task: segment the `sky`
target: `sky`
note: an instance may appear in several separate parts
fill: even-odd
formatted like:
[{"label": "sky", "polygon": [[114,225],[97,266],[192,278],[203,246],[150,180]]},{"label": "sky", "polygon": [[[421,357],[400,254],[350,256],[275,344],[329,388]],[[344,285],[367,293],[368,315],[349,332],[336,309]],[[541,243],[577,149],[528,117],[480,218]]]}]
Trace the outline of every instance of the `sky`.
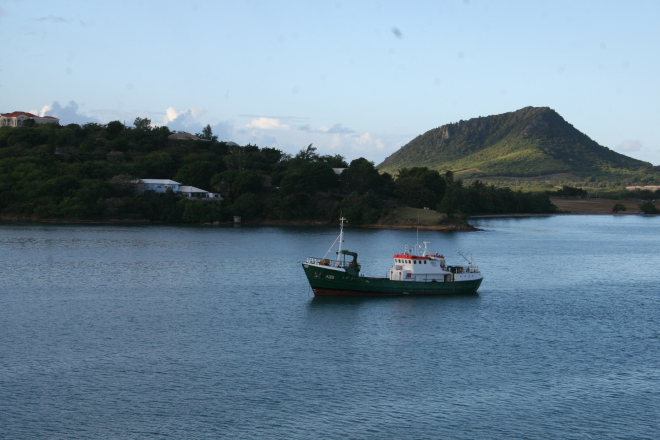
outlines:
[{"label": "sky", "polygon": [[478,117],[514,111],[527,106],[547,106],[557,111],[572,125],[602,145],[635,158],[660,165],[660,1],[507,0],[365,1],[256,1],[78,1],[0,0],[0,112],[26,111],[59,117],[62,124],[121,121],[131,126],[136,117],[149,118],[154,125],[166,125],[172,130],[196,133],[209,124],[220,140],[276,148],[292,155],[312,143],[319,154],[341,154],[350,161],[363,156],[377,164],[417,136],[442,125]]}]

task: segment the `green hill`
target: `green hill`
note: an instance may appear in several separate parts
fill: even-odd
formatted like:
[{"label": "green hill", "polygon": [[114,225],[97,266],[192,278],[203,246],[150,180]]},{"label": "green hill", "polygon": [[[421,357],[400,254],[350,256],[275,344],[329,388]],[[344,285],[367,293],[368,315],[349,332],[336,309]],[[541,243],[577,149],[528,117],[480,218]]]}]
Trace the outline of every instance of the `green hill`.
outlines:
[{"label": "green hill", "polygon": [[580,182],[594,177],[620,183],[649,182],[660,177],[651,164],[625,156],[600,145],[576,129],[552,109],[545,107],[527,107],[517,111],[503,114],[477,118],[441,126],[417,137],[390,156],[377,167],[380,171],[396,174],[399,169],[423,166],[440,171],[450,170],[465,179],[477,178],[488,181],[509,181],[513,178],[528,178],[557,180],[566,179]]}]

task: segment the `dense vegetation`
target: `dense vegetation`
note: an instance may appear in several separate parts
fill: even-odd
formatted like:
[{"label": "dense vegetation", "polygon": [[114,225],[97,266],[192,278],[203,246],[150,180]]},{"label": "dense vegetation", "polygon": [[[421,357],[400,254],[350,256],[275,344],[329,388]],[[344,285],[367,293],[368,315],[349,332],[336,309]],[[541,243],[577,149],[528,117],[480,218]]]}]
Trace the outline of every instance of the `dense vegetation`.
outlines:
[{"label": "dense vegetation", "polygon": [[561,190],[551,191],[545,191],[550,196],[562,197],[567,198],[583,198],[588,196],[588,192],[586,190],[564,185]]},{"label": "dense vegetation", "polygon": [[[115,120],[106,125],[94,124],[58,126],[54,124],[0,128],[0,214],[5,218],[75,219],[84,220],[121,219],[173,222],[201,222],[230,221],[233,215],[241,215],[244,220],[299,221],[335,221],[342,213],[353,224],[375,223],[388,218],[398,205],[438,208],[450,218],[460,215],[495,213],[551,212],[555,209],[546,195],[517,192],[476,182],[466,185],[450,173],[443,175],[427,168],[402,169],[395,180],[390,174],[378,172],[372,163],[361,157],[348,164],[342,156],[319,155],[311,145],[292,157],[276,149],[219,142],[208,127],[199,135],[203,140],[168,140],[169,130],[165,127],[152,128],[149,120],[137,118],[132,129]],[[221,202],[207,202],[184,199],[173,193],[158,194],[152,191],[137,194],[135,181],[142,178],[164,178],[218,193],[225,199]],[[333,168],[347,168],[340,177]]]},{"label": "dense vegetation", "polygon": [[603,187],[603,181],[621,186],[627,184],[654,184],[660,180],[660,174],[651,164],[625,156],[600,145],[576,129],[553,110],[545,107],[541,108],[528,107],[514,112],[485,117],[481,117],[442,126],[417,137],[385,160],[378,168],[382,171],[395,172],[400,168],[422,166],[441,171],[451,170],[465,179],[481,178],[496,183],[503,180],[509,186],[514,181],[517,185],[527,183],[519,178],[533,178],[538,188],[538,182],[549,183],[551,187],[563,180],[580,183],[592,187]]}]

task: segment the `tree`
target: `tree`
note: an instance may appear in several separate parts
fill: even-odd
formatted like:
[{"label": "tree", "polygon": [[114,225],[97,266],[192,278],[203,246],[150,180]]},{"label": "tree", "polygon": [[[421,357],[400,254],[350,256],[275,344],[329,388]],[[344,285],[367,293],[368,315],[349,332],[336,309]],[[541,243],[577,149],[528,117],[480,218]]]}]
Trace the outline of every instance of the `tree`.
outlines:
[{"label": "tree", "polygon": [[137,117],[134,122],[134,125],[136,129],[149,130],[151,129],[151,120],[147,118],[143,118]]},{"label": "tree", "polygon": [[341,155],[337,154],[333,156],[329,155],[324,155],[319,157],[319,160],[330,165],[333,168],[349,168],[345,158]]},{"label": "tree", "polygon": [[258,172],[247,170],[241,170],[236,175],[231,184],[231,188],[233,196],[239,198],[244,194],[251,193],[257,193],[263,188],[263,180],[261,176]]},{"label": "tree", "polygon": [[419,178],[413,177],[405,177],[403,178],[399,178],[395,181],[394,196],[406,205],[417,208],[430,207],[435,208],[441,199],[436,194],[424,186],[423,182]]},{"label": "tree", "polygon": [[660,210],[649,200],[639,205],[640,212],[641,211],[646,214],[660,214]]},{"label": "tree", "polygon": [[354,192],[363,193],[367,191],[383,192],[387,192],[386,183],[385,178],[379,174],[373,163],[364,158],[359,158],[352,161],[350,165],[342,174],[342,179],[343,183],[349,191]]},{"label": "tree", "polygon": [[198,161],[185,165],[180,168],[174,179],[175,180],[180,182],[185,185],[195,186],[201,189],[207,190],[211,188],[211,180],[217,172],[217,167],[214,163],[207,161]]},{"label": "tree", "polygon": [[624,204],[618,203],[617,203],[613,206],[612,211],[615,213],[617,213],[621,211],[626,211],[627,209]]},{"label": "tree", "polygon": [[418,180],[421,185],[435,194],[437,201],[433,202],[429,202],[423,206],[435,206],[437,202],[441,201],[444,196],[447,184],[445,179],[435,170],[430,170],[426,167],[414,167],[410,169],[406,169],[406,168],[399,170],[399,175],[397,181],[413,178],[413,179]]},{"label": "tree", "polygon": [[213,134],[210,124],[207,124],[207,126],[203,128],[202,132],[201,133],[197,133],[196,136],[200,138],[200,139],[212,141],[218,141],[218,136],[214,135]]},{"label": "tree", "polygon": [[305,149],[305,148],[301,149],[299,153],[295,156],[295,159],[299,159],[305,161],[314,161],[318,160],[319,156],[316,152],[317,148],[313,147],[313,144],[311,144]]},{"label": "tree", "polygon": [[259,217],[263,208],[263,203],[257,195],[253,193],[246,193],[237,198],[232,207],[232,213],[243,217],[243,220],[250,220]]},{"label": "tree", "polygon": [[112,121],[107,124],[107,128],[106,129],[108,133],[112,136],[115,136],[125,129],[124,125],[122,122],[118,121]]},{"label": "tree", "polygon": [[445,180],[447,185],[449,186],[453,184],[454,178],[454,174],[451,170],[447,170],[445,174]]},{"label": "tree", "polygon": [[153,152],[136,157],[133,162],[133,174],[142,178],[167,178],[172,176],[177,171],[178,165],[169,153],[159,151],[155,151]]}]

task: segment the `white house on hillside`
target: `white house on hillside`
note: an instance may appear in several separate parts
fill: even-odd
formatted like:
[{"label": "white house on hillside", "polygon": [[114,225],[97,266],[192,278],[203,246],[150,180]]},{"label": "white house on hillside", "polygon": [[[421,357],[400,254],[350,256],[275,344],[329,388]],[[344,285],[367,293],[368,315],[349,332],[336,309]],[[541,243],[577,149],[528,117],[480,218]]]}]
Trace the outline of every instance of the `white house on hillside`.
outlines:
[{"label": "white house on hillside", "polygon": [[179,191],[182,196],[190,198],[194,198],[207,199],[223,200],[220,194],[216,193],[212,193],[192,186],[181,186]]},{"label": "white house on hillside", "polygon": [[0,126],[9,126],[18,127],[24,125],[25,120],[31,119],[35,120],[35,122],[39,124],[46,123],[59,123],[59,119],[51,116],[44,116],[42,117],[26,112],[15,111],[10,113],[0,114]]},{"label": "white house on hillside", "polygon": [[133,182],[138,185],[138,192],[141,193],[148,190],[152,190],[158,193],[164,193],[169,189],[183,197],[199,199],[211,199],[219,201],[223,200],[220,194],[206,191],[202,189],[191,186],[185,186],[175,181],[167,179],[141,179]]},{"label": "white house on hillside", "polygon": [[165,193],[168,189],[172,189],[173,192],[179,192],[181,184],[172,180],[166,179],[141,179],[135,182],[138,186],[138,191],[141,192],[149,190],[152,190],[158,193]]}]

